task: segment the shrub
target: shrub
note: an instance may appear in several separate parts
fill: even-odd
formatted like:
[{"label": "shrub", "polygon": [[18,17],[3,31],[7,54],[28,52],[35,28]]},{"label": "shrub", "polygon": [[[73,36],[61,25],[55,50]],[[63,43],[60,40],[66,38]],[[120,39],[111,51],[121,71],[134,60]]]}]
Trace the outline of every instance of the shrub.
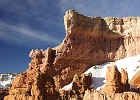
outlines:
[{"label": "shrub", "polygon": [[95,69],[97,69],[96,62],[93,67]]}]

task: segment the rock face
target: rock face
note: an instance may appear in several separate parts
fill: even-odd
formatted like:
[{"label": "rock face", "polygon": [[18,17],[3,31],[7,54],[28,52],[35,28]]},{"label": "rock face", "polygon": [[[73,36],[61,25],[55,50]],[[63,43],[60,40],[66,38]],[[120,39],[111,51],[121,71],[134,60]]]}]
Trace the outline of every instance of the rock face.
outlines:
[{"label": "rock face", "polygon": [[[56,100],[57,96],[57,91],[56,93],[55,88],[54,79],[49,76],[49,75],[45,73],[46,74],[43,74],[38,70],[35,75],[33,79],[32,78],[32,83],[29,82],[31,81],[26,80],[24,81],[24,80],[26,76],[25,76],[26,74],[24,73],[16,77],[16,78],[13,84],[12,83],[12,87],[9,92],[9,95],[4,98],[4,100]],[[27,82],[23,84],[22,82],[23,82]],[[22,81],[21,82],[21,83],[18,82]],[[17,84],[18,83],[20,84]]]},{"label": "rock face", "polygon": [[[79,14],[75,11],[73,10],[69,10],[64,17],[64,21],[66,32],[66,36],[62,43],[58,46],[54,48],[49,48],[45,50],[39,50],[37,49],[30,52],[29,56],[32,60],[29,64],[29,69],[28,69],[14,80],[14,82],[10,91],[10,96],[14,94],[18,94],[22,95],[24,94],[19,92],[23,92],[27,93],[31,90],[33,85],[35,85],[34,82],[34,76],[36,75],[36,71],[38,71],[38,70],[42,73],[48,73],[54,79],[56,88],[55,89],[57,90],[61,88],[70,82],[75,74],[82,74],[86,69],[95,64],[100,64],[107,61],[115,61],[129,56],[133,56],[139,54],[140,54],[140,21],[140,17],[135,18],[135,17],[120,18],[116,18],[110,17],[102,19],[101,17],[88,17],[81,14]],[[118,82],[122,81],[122,83],[123,83],[127,82],[125,78],[121,80],[115,80]],[[122,77],[119,74],[118,77]],[[34,94],[32,95],[36,95],[36,93]]]},{"label": "rock face", "polygon": [[32,50],[29,55],[32,59],[32,60],[29,65],[31,70],[39,68],[42,72],[46,72],[52,76],[55,80],[56,88],[58,89],[69,83],[75,74],[79,74],[83,73],[86,69],[95,64],[100,64],[107,61],[115,61],[129,56],[133,56],[139,54],[140,54],[140,31],[139,33],[140,29],[139,27],[140,23],[140,18],[131,17],[123,18],[118,18],[108,17],[103,19],[100,17],[88,17],[81,14],[79,14],[75,11],[73,10],[69,10],[64,17],[64,21],[66,32],[66,36],[62,43],[58,46],[54,48],[49,48],[45,50]]},{"label": "rock face", "polygon": [[114,93],[121,93],[129,91],[129,87],[130,89],[128,82],[128,76],[127,72],[123,69],[121,69],[121,72],[118,71],[117,66],[112,66],[114,67],[109,67],[107,68],[106,77],[106,81],[105,86],[101,91],[102,93],[108,95]]}]

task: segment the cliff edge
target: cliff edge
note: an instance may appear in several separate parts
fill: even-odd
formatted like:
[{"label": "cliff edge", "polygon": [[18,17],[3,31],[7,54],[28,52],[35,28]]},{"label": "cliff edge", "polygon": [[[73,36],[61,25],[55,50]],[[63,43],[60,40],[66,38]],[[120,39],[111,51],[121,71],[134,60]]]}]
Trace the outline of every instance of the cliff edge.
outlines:
[{"label": "cliff edge", "polygon": [[[36,74],[36,71],[40,70],[39,71],[44,74],[46,73],[53,77],[55,84],[55,89],[58,90],[70,82],[75,74],[81,74],[85,71],[91,66],[95,64],[101,64],[104,62],[111,61],[115,61],[126,57],[133,56],[140,54],[140,17],[133,17],[119,18],[109,17],[105,18],[97,17],[91,17],[85,16],[76,12],[75,10],[69,10],[64,17],[64,23],[66,32],[66,36],[63,41],[59,46],[52,48],[48,48],[45,50],[39,50],[37,49],[30,52],[29,56],[32,60],[29,64],[29,68],[23,73],[17,77],[15,79],[12,85],[11,89],[15,88],[18,94],[23,89],[28,90],[28,89],[33,83],[33,78]],[[11,91],[10,93],[12,94],[12,89]]]}]

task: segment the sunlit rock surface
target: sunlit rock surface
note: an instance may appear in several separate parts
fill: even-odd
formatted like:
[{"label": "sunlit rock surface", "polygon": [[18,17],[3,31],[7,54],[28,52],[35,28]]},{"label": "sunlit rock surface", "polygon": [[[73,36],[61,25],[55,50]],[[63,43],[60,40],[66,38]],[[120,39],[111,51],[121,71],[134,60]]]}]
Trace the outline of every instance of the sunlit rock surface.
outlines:
[{"label": "sunlit rock surface", "polygon": [[[79,14],[75,11],[74,10],[71,10],[67,11],[64,17],[64,23],[66,32],[66,36],[63,41],[59,46],[52,48],[48,48],[45,50],[39,50],[37,49],[30,52],[29,56],[32,60],[29,64],[29,68],[23,73],[18,76],[14,81],[12,85],[12,87],[10,91],[12,91],[12,89],[18,90],[18,92],[20,92],[24,91],[26,95],[29,91],[32,86],[33,86],[34,82],[34,76],[36,75],[36,71],[40,71],[41,73],[51,75],[49,76],[54,78],[55,88],[57,91],[65,85],[71,82],[71,81],[75,74],[81,74],[85,71],[91,66],[95,64],[101,64],[104,62],[111,61],[115,61],[126,57],[133,56],[140,54],[140,17],[133,17],[119,18],[109,17],[105,18],[97,17],[90,17]],[[128,82],[124,79],[122,79],[123,83]],[[11,94],[15,92],[10,92]]]}]

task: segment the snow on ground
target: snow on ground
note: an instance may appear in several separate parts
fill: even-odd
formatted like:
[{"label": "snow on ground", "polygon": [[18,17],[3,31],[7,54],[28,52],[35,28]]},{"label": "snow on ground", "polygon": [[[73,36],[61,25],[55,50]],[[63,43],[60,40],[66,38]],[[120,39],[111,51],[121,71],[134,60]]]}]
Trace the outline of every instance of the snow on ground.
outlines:
[{"label": "snow on ground", "polygon": [[71,83],[63,87],[62,90],[66,90],[66,91],[70,89],[72,86],[73,82],[71,82]]},{"label": "snow on ground", "polygon": [[12,84],[12,81],[0,81],[0,83],[3,87],[9,84]]},{"label": "snow on ground", "polygon": [[0,74],[0,88],[8,88],[12,83],[17,74],[18,73],[13,73],[15,74]]},{"label": "snow on ground", "polygon": [[[93,87],[97,90],[99,90],[104,86],[105,82],[105,78],[107,66],[111,66],[111,67],[115,65],[117,66],[120,71],[122,67],[123,68],[128,72],[128,76],[129,80],[130,81],[135,74],[140,70],[140,64],[139,59],[140,61],[140,55],[137,56],[129,57],[119,60],[115,62],[108,62],[104,63],[101,65],[96,65],[97,67],[97,69],[93,68],[95,67],[93,66],[90,68],[85,72],[83,73],[88,74],[90,71],[92,74],[92,85],[89,87]],[[65,86],[61,89],[66,90],[67,90],[71,88],[72,86],[72,81],[70,84]]]}]

